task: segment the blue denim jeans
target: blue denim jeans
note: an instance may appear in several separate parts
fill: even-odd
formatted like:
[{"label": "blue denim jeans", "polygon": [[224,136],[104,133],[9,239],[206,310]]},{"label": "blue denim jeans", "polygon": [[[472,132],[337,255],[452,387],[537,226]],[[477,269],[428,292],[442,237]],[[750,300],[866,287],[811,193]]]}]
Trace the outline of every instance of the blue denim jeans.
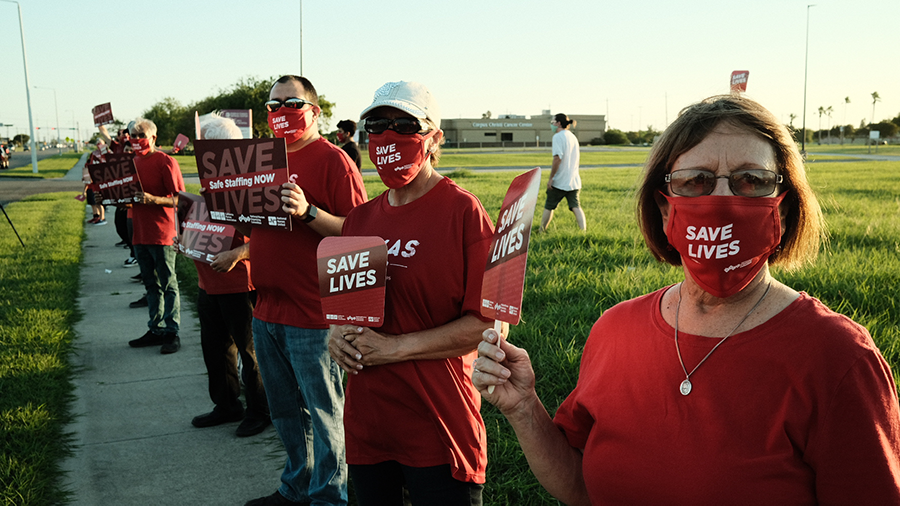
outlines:
[{"label": "blue denim jeans", "polygon": [[259,367],[265,389],[272,421],[284,445],[287,455],[279,492],[289,500],[298,502],[311,501],[313,505],[347,505],[347,472],[343,424],[343,402],[342,371],[327,352],[327,329],[307,329],[266,322],[253,318],[253,334]]},{"label": "blue denim jeans", "polygon": [[147,298],[149,314],[148,328],[155,333],[168,332],[177,334],[180,326],[180,302],[179,289],[175,269],[176,250],[174,246],[152,245],[136,245],[134,247],[135,254],[141,273],[142,280],[147,292]]}]

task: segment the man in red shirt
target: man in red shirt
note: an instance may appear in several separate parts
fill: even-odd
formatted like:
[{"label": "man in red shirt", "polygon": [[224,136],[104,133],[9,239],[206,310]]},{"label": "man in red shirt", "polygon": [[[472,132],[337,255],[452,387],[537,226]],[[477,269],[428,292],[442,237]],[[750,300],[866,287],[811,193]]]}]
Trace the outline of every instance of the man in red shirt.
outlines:
[{"label": "man in red shirt", "polygon": [[320,136],[316,123],[321,113],[315,88],[304,77],[287,75],[274,82],[267,104],[269,125],[278,137],[285,138],[290,182],[282,186],[283,209],[293,215],[291,232],[258,226],[252,231],[250,258],[253,269],[253,283],[257,290],[257,304],[254,310],[253,334],[260,370],[267,395],[271,418],[288,454],[280,487],[274,494],[247,502],[248,506],[294,504],[347,505],[347,475],[344,444],[342,371],[329,355],[326,340],[328,327],[321,310],[315,250],[323,236],[340,235],[344,219],[351,209],[367,200],[363,183],[354,163],[346,153]]},{"label": "man in red shirt", "polygon": [[179,328],[180,322],[180,300],[175,268],[176,249],[173,244],[176,233],[176,207],[179,192],[185,189],[179,165],[173,158],[156,149],[157,126],[151,121],[141,117],[135,121],[130,131],[134,162],[143,190],[134,196],[138,201],[133,206],[133,245],[145,288],[150,318],[147,332],[141,337],[128,342],[133,347],[161,346],[161,354],[176,353],[180,348]]}]

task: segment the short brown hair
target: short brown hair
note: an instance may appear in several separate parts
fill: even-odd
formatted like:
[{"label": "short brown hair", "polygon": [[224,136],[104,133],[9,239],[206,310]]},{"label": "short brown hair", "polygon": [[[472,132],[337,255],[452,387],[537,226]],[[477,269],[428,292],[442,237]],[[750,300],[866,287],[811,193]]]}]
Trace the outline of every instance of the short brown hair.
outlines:
[{"label": "short brown hair", "polygon": [[785,227],[779,247],[768,259],[771,264],[794,268],[814,259],[824,238],[824,221],[818,201],[808,182],[804,164],[795,142],[785,126],[781,124],[773,114],[757,102],[739,95],[721,95],[711,97],[683,109],[654,145],[645,165],[643,180],[639,192],[637,206],[638,218],[645,241],[656,259],[674,265],[681,265],[681,255],[670,246],[663,227],[662,216],[657,202],[660,191],[666,192],[665,175],[669,173],[678,157],[696,146],[721,123],[726,123],[760,136],[770,144],[774,150],[777,167],[784,179],[779,192],[787,193],[781,205],[786,206]]}]

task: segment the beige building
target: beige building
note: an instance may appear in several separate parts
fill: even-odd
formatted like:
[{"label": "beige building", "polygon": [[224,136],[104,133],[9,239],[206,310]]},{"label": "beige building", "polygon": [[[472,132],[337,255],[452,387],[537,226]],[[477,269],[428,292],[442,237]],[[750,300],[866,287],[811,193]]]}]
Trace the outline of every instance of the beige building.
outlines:
[{"label": "beige building", "polygon": [[[445,147],[505,147],[550,146],[551,138],[550,123],[554,115],[547,111],[543,111],[542,115],[525,116],[503,115],[499,118],[477,119],[442,119],[441,126],[446,140]],[[605,115],[569,115],[569,118],[576,121],[576,127],[570,129],[577,138],[581,145],[588,145],[593,138],[603,137],[606,129]]]}]

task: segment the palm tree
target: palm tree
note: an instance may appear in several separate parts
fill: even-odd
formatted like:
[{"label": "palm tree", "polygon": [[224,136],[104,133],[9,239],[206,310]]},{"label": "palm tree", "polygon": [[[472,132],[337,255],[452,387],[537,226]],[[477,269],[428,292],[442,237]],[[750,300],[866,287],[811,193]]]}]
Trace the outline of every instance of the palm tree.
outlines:
[{"label": "palm tree", "polygon": [[[847,104],[851,103],[849,96],[848,96],[844,98],[845,106],[844,122],[846,125],[846,118]],[[841,127],[841,145],[843,145],[844,139],[844,131],[845,127],[843,124]]]},{"label": "palm tree", "polygon": [[825,113],[828,117],[829,118],[828,123],[828,143],[831,144],[831,122],[832,118],[833,108],[832,106],[828,106],[824,111]]},{"label": "palm tree", "polygon": [[880,97],[879,93],[876,91],[871,94],[871,95],[873,99],[873,110],[871,123],[874,124],[874,122],[875,106],[876,102],[881,100]]},{"label": "palm tree", "polygon": [[821,145],[821,118],[822,116],[825,112],[825,108],[819,105],[818,110],[819,121],[818,130],[818,144]]},{"label": "palm tree", "polygon": [[797,115],[792,113],[790,114],[789,115],[790,121],[789,126],[790,124],[791,129],[793,129],[793,125],[792,124],[793,120],[795,120],[797,116]]}]

